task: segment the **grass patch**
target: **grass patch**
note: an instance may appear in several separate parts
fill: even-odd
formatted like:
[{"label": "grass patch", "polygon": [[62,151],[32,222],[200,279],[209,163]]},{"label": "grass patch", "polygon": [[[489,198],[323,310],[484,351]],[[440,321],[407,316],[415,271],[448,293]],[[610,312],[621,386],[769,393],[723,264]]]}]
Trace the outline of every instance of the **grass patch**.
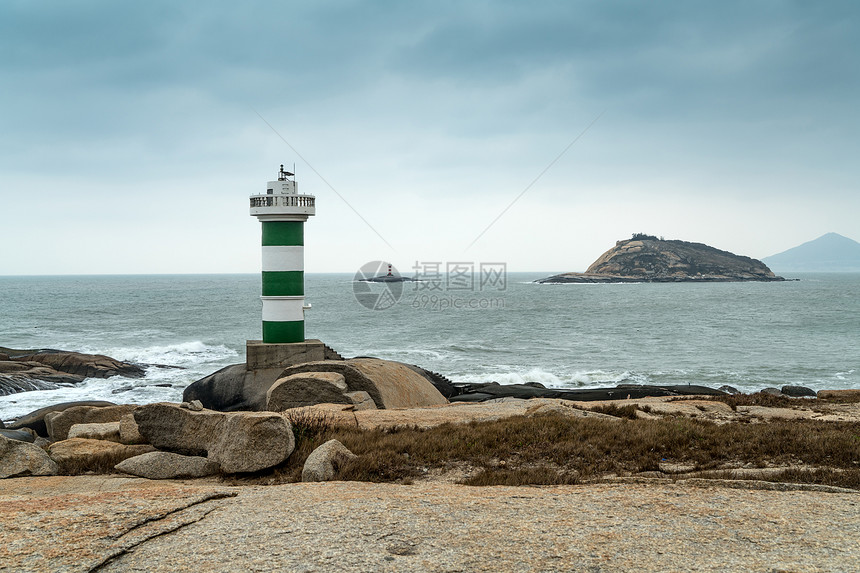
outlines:
[{"label": "grass patch", "polygon": [[623,406],[619,406],[615,404],[606,404],[598,406],[589,409],[589,411],[599,413],[615,416],[620,418],[633,419],[638,419],[637,412],[640,408],[635,404],[631,404]]},{"label": "grass patch", "polygon": [[570,418],[554,414],[526,418],[515,417],[493,422],[448,424],[428,429],[364,430],[354,427],[336,427],[326,420],[311,420],[303,425],[297,421],[297,449],[285,464],[260,476],[258,483],[282,483],[300,480],[302,464],[313,449],[328,439],[336,438],[359,457],[339,467],[337,480],[409,483],[433,471],[467,467],[473,469],[463,483],[481,485],[567,484],[609,475],[626,475],[659,470],[660,462],[685,463],[700,471],[733,467],[812,466],[821,470],[785,473],[784,480],[860,488],[860,423],[776,420],[763,424],[720,424],[685,418],[603,420],[592,418]]},{"label": "grass patch", "polygon": [[106,474],[117,473],[114,467],[121,462],[130,457],[127,453],[115,452],[108,451],[85,455],[75,456],[63,459],[57,462],[58,470],[59,475],[81,475],[90,473],[101,474]]}]

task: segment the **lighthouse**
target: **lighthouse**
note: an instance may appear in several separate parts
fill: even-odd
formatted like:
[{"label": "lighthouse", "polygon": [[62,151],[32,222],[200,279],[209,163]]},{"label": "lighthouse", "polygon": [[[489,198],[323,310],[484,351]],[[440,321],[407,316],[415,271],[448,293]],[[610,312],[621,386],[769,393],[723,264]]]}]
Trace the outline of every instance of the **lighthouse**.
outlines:
[{"label": "lighthouse", "polygon": [[258,194],[250,196],[250,215],[256,217],[262,224],[262,344],[305,343],[304,311],[311,306],[305,305],[304,292],[304,224],[308,217],[315,215],[315,196],[298,193],[294,174],[284,170],[281,164],[277,180],[267,182],[265,194]]}]

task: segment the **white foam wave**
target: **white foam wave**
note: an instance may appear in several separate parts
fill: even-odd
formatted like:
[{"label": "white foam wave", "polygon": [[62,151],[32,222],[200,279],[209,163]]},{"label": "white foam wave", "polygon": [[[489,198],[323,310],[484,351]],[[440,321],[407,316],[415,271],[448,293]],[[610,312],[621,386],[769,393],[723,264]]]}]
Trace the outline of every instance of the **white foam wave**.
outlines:
[{"label": "white foam wave", "polygon": [[537,368],[533,368],[525,371],[482,372],[475,374],[452,375],[452,380],[459,383],[472,383],[476,384],[494,382],[501,384],[514,384],[539,383],[548,388],[556,388],[561,389],[575,387],[589,387],[613,385],[621,383],[632,383],[643,384],[648,383],[648,376],[627,371],[617,372],[608,372],[601,370],[578,371],[573,373],[560,375]]},{"label": "white foam wave", "polygon": [[189,367],[200,364],[219,361],[234,356],[238,356],[238,352],[224,345],[208,345],[200,341],[191,341],[176,344],[153,346],[142,348],[133,348],[123,347],[110,349],[105,353],[118,359],[131,362],[145,364],[159,364],[175,366]]}]

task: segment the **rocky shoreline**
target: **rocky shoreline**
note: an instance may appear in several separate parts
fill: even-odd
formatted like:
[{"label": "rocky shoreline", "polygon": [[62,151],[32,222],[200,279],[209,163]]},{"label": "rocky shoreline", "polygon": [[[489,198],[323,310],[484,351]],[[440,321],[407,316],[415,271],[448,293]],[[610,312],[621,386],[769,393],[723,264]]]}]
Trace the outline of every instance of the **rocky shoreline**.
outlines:
[{"label": "rocky shoreline", "polygon": [[[682,562],[702,570],[783,565],[790,569],[830,563],[835,570],[856,557],[858,488],[771,482],[786,475],[837,475],[858,471],[833,461],[814,467],[777,458],[750,463],[728,457],[717,465],[669,457],[660,462],[634,463],[635,472],[611,470],[611,442],[589,448],[607,448],[588,480],[554,464],[551,452],[537,463],[550,465],[536,473],[520,452],[494,451],[481,467],[445,456],[447,451],[485,438],[492,445],[506,435],[539,440],[551,428],[579,428],[579,437],[672,431],[683,440],[705,428],[745,428],[748,436],[783,423],[803,425],[787,443],[780,437],[777,450],[797,451],[817,447],[799,442],[806,428],[860,428],[860,390],[821,391],[789,386],[750,396],[696,385],[660,386],[623,385],[597,390],[555,390],[536,385],[459,384],[416,366],[370,358],[345,359],[329,352],[326,360],[296,364],[262,376],[236,364],[188,386],[185,403],[127,404],[80,402],[53,405],[22,416],[0,434],[0,565],[17,570],[109,571],[142,568],[150,571],[264,569],[360,571],[390,567],[414,570],[577,570],[584,563],[615,570],[672,569]],[[580,485],[478,488],[460,485],[483,474],[506,476],[538,484],[569,475]],[[429,459],[417,450],[424,435],[441,439],[442,455],[435,463],[437,446],[428,446]],[[257,541],[253,552],[244,551],[235,541],[253,533]],[[406,441],[387,454],[381,449],[400,432]],[[352,478],[362,463],[371,468],[370,477]],[[727,439],[702,437],[692,451],[709,441],[720,444]],[[490,550],[501,534],[512,545]],[[797,519],[816,526],[800,532]],[[662,532],[658,537],[642,525],[650,523]],[[54,357],[48,362],[63,367],[70,362]],[[499,437],[478,438],[492,427]],[[338,479],[394,482],[376,484]],[[703,543],[714,552],[702,556]],[[811,538],[821,551],[808,549]]]}]

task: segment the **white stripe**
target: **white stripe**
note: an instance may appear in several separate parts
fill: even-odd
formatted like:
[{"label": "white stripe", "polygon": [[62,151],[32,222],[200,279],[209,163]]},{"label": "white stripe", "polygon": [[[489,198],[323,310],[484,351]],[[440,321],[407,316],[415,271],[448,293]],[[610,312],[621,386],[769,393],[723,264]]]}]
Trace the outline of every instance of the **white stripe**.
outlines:
[{"label": "white stripe", "polygon": [[303,271],[303,246],[262,246],[262,271]]},{"label": "white stripe", "polygon": [[279,322],[304,321],[304,297],[261,297],[263,302],[262,315],[262,320],[268,322]]}]

